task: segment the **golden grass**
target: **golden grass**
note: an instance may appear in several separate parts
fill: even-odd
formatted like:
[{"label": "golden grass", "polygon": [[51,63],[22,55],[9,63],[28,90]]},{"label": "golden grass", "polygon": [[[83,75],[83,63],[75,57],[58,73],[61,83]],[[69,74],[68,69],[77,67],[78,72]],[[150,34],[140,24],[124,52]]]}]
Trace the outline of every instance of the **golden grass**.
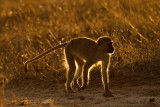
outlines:
[{"label": "golden grass", "polygon": [[[0,73],[8,77],[13,78],[17,75],[24,73],[24,63],[27,59],[31,58],[44,51],[58,44],[73,39],[71,38],[86,36],[95,39],[103,35],[108,35],[112,36],[116,50],[114,56],[113,54],[112,67],[114,68],[125,65],[135,63],[142,63],[146,61],[151,61],[159,59],[160,50],[159,45],[160,47],[160,1],[158,0],[64,0],[9,0],[0,1],[1,4],[0,17]],[[33,71],[37,73],[43,72],[43,77],[46,72],[54,72],[52,77],[56,77],[58,75],[53,71],[60,71],[65,68],[62,64],[64,60],[63,55],[63,51],[58,50],[35,62],[29,65],[29,72]]]}]

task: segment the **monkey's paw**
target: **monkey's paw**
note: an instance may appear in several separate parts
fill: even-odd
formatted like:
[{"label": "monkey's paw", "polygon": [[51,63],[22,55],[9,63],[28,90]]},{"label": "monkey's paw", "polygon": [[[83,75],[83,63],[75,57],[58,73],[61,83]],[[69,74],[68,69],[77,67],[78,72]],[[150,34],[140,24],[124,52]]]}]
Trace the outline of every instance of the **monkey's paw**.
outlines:
[{"label": "monkey's paw", "polygon": [[105,97],[113,97],[113,96],[112,92],[108,91],[110,92],[106,92],[102,95]]},{"label": "monkey's paw", "polygon": [[74,92],[72,88],[68,88],[65,90],[69,93],[75,93],[75,90]]},{"label": "monkey's paw", "polygon": [[87,86],[88,85],[84,85],[80,87],[79,90],[80,92],[80,90],[84,90]]},{"label": "monkey's paw", "polygon": [[77,88],[79,91],[80,87],[77,83],[74,84],[72,84],[72,88],[75,89]]}]

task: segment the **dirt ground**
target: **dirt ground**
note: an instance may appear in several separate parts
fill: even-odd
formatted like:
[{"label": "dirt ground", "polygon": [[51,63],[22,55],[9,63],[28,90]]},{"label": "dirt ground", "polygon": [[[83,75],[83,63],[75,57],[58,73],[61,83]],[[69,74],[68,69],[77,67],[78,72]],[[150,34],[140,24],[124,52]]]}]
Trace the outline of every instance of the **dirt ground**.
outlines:
[{"label": "dirt ground", "polygon": [[[49,82],[42,82],[38,80],[31,78],[27,78],[14,80],[6,85],[4,97],[6,100],[4,101],[6,106],[30,106],[35,107],[39,106],[44,107],[64,107],[81,106],[85,107],[91,106],[104,107],[108,106],[127,107],[159,107],[160,105],[160,79],[156,77],[147,79],[145,78],[137,78],[139,77],[132,78],[128,78],[124,79],[124,76],[123,78],[111,79],[110,88],[113,93],[114,97],[111,97],[107,98],[103,96],[103,88],[101,83],[96,84],[92,82],[90,86],[86,89],[82,91],[74,90],[77,92],[73,93],[66,93],[65,91],[64,84],[54,84],[54,86],[52,82],[48,83]],[[100,82],[100,79],[97,81]]]},{"label": "dirt ground", "polygon": [[47,88],[43,90],[44,89],[31,89],[22,87],[11,89],[7,89],[5,93],[5,97],[9,100],[8,105],[13,106],[18,106],[16,105],[23,106],[27,106],[25,105],[32,106],[70,106],[68,107],[77,106],[96,106],[100,107],[107,106],[123,106],[121,107],[128,106],[148,106],[160,106],[160,86],[136,86],[132,87],[126,87],[114,89],[112,89],[113,94],[114,92],[114,97],[108,98],[103,97],[102,94],[102,87],[96,88],[89,88],[84,91],[78,92],[71,94],[66,93],[64,90],[65,89],[49,89]]}]

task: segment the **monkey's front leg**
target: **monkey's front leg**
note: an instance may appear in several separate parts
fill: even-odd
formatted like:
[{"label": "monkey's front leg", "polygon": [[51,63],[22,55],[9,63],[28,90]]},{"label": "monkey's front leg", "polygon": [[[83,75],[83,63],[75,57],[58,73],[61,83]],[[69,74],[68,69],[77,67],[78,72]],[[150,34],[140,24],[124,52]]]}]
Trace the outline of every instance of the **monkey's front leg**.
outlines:
[{"label": "monkey's front leg", "polygon": [[102,80],[104,88],[104,96],[107,97],[113,97],[112,92],[110,92],[109,87],[109,77],[108,70],[109,64],[109,60],[105,60],[107,61],[102,61],[101,74],[102,72]]}]

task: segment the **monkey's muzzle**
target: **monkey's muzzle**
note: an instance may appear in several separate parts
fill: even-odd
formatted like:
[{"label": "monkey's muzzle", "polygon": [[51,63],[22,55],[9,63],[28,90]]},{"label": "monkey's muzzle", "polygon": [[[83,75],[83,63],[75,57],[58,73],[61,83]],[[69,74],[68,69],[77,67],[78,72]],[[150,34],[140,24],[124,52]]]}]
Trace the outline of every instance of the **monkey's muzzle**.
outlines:
[{"label": "monkey's muzzle", "polygon": [[108,53],[114,53],[114,48],[110,48],[108,51]]}]

